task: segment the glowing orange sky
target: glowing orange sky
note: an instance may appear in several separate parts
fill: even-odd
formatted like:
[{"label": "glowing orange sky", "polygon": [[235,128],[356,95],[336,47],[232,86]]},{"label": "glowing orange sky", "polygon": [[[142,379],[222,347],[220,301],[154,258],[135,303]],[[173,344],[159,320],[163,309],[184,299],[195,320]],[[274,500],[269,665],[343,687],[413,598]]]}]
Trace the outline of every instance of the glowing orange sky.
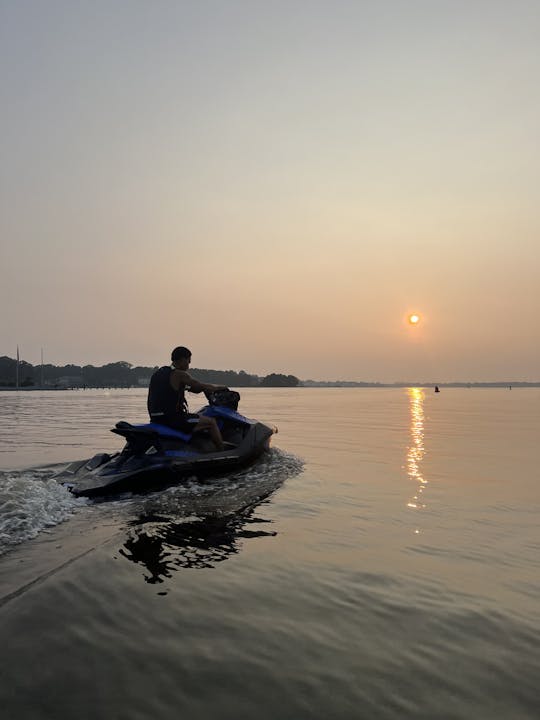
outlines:
[{"label": "glowing orange sky", "polygon": [[[50,362],[102,363],[122,359],[147,366],[166,362],[174,344],[191,346],[194,366],[292,373],[304,379],[408,380],[539,380],[540,337],[538,171],[540,5],[532,3],[467,4],[466,20],[456,4],[412,2],[394,2],[392,14],[376,3],[172,4],[155,9],[146,3],[74,5],[33,2],[4,6],[0,35],[5,60],[1,72],[3,95],[0,300],[3,308],[0,354],[14,355],[18,343],[26,360],[38,363],[41,346]],[[413,329],[403,318],[418,311],[422,321]]]}]

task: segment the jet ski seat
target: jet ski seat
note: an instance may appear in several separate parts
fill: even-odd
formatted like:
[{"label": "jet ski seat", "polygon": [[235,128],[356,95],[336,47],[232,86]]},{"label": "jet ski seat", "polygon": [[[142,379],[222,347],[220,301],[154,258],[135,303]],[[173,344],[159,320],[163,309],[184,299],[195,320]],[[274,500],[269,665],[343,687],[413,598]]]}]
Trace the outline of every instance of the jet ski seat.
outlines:
[{"label": "jet ski seat", "polygon": [[192,439],[192,433],[185,433],[157,423],[131,424],[125,421],[119,421],[112,431],[118,434],[125,436],[128,434],[152,434],[156,434],[164,438],[175,439],[179,439],[188,442]]}]

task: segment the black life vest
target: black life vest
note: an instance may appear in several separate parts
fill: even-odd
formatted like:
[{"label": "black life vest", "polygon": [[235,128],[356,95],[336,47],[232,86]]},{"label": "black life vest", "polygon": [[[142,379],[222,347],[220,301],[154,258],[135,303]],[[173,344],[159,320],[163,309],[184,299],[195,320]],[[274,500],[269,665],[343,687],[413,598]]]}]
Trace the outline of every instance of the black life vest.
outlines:
[{"label": "black life vest", "polygon": [[187,403],[185,397],[185,386],[181,385],[178,392],[173,389],[170,383],[170,377],[173,370],[171,367],[163,366],[152,375],[149,386],[147,406],[149,415],[152,416],[157,415],[172,416],[187,413],[188,409]]}]

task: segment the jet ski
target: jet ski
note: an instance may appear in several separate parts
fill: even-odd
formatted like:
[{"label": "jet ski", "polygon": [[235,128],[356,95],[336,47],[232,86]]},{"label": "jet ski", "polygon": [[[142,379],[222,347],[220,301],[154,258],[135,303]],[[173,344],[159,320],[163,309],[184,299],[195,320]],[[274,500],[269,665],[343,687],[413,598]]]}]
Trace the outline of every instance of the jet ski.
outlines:
[{"label": "jet ski", "polygon": [[77,497],[100,497],[128,492],[142,493],[172,485],[194,476],[198,478],[210,475],[221,475],[249,465],[265,451],[269,449],[272,434],[278,431],[258,421],[247,418],[238,412],[239,393],[229,390],[222,390],[207,394],[208,404],[198,413],[217,419],[226,449],[218,452],[206,432],[185,433],[157,423],[133,424],[123,421],[117,423],[112,432],[125,438],[126,443],[122,451],[114,454],[100,453],[87,460],[73,462],[55,476],[56,481],[67,487]]}]

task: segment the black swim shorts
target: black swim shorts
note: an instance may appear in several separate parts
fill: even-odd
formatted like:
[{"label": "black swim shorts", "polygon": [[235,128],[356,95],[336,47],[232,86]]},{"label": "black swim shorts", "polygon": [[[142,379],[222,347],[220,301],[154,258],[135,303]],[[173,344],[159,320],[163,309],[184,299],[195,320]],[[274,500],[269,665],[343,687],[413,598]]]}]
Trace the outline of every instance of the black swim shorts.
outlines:
[{"label": "black swim shorts", "polygon": [[179,414],[169,415],[165,414],[151,415],[151,422],[164,425],[184,433],[192,433],[196,424],[199,420],[199,415],[192,413],[177,413]]}]

